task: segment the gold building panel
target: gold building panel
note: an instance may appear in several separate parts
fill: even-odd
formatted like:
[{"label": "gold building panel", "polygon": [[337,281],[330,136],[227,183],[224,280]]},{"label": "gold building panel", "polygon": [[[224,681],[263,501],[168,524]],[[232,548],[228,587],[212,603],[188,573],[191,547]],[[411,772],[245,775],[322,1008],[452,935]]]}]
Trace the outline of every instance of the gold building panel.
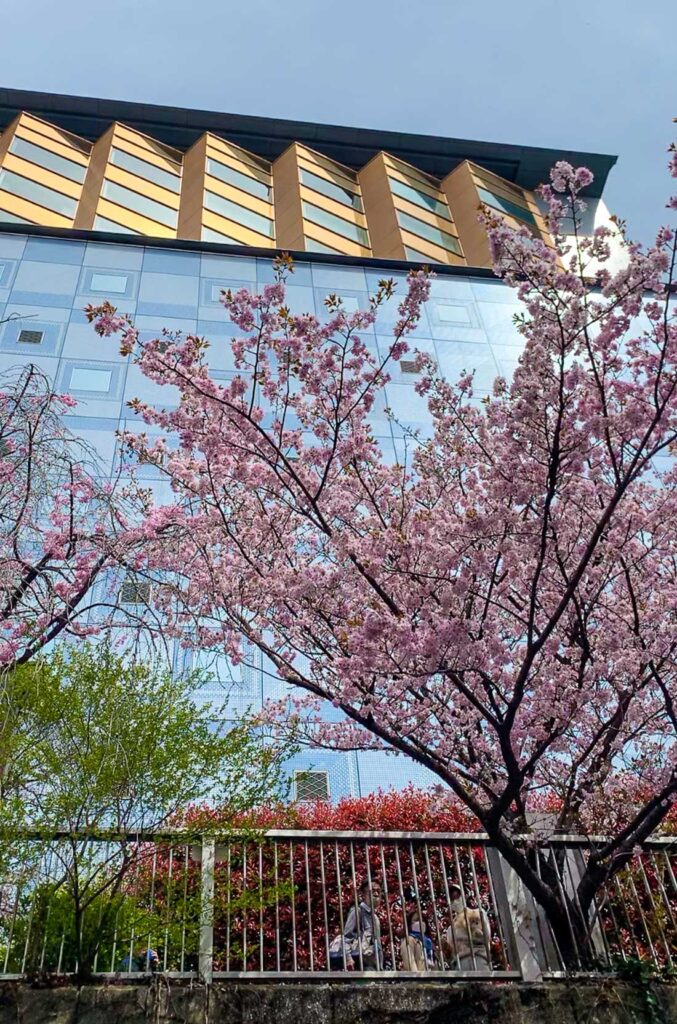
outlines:
[{"label": "gold building panel", "polygon": [[0,219],[59,227],[128,232],[157,237],[232,242],[251,247],[334,253],[359,258],[384,258],[456,265],[489,266],[491,261],[486,233],[476,218],[483,202],[517,227],[527,225],[534,235],[552,244],[534,194],[466,160],[441,181],[387,152],[378,152],[359,172],[295,141],[272,163],[208,131],[184,153],[116,121],[93,144],[24,111],[0,134]]},{"label": "gold building panel", "polygon": [[185,154],[179,223],[179,236],[199,239],[233,241],[244,245],[271,247],[275,246],[275,218],[272,197],[273,182],[271,165],[238,147],[207,133],[199,139]]},{"label": "gold building panel", "polygon": [[486,230],[479,220],[480,208],[485,205],[503,217],[513,227],[526,227],[538,238],[552,246],[552,241],[533,193],[514,184],[468,161],[464,161],[443,180],[442,186],[461,234],[469,263],[473,266],[489,267],[493,264]]},{"label": "gold building panel", "polygon": [[85,179],[91,143],[54,127],[25,112],[18,115],[5,131],[0,140],[0,208],[16,218],[48,226],[69,227],[73,226]]},{"label": "gold building panel", "polygon": [[283,248],[312,250],[317,242],[320,252],[325,249],[340,254],[371,257],[372,253],[360,186],[356,174],[349,169],[297,143],[292,143],[273,165],[275,192],[275,210],[278,244]]},{"label": "gold building panel", "polygon": [[359,173],[375,256],[397,259],[417,259],[424,257],[433,262],[462,265],[466,262],[456,226],[446,199],[436,180],[381,151]]}]

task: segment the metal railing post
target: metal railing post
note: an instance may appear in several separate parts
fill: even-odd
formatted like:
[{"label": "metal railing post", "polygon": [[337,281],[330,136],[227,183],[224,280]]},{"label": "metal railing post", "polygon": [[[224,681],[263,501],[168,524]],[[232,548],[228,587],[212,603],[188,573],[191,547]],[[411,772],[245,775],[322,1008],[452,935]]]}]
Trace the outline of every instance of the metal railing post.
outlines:
[{"label": "metal railing post", "polygon": [[199,959],[199,972],[206,984],[211,984],[213,976],[214,894],[215,839],[203,837],[201,852],[201,893],[200,916]]},{"label": "metal railing post", "polygon": [[496,849],[489,847],[486,852],[496,897],[497,912],[500,916],[512,968],[520,971],[524,981],[532,982],[541,980],[545,966],[545,960],[539,933],[537,918],[538,911],[520,879]]}]

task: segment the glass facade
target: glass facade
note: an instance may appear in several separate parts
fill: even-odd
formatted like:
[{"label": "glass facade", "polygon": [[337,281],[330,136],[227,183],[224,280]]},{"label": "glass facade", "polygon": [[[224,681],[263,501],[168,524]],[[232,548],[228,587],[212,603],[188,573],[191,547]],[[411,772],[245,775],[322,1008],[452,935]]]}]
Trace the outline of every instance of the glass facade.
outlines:
[{"label": "glass facade", "polygon": [[[0,371],[29,360],[40,366],[62,390],[72,393],[79,403],[67,416],[68,427],[97,450],[106,472],[113,473],[121,456],[114,433],[119,429],[143,429],[126,405],[134,396],[161,405],[172,404],[174,394],[141,376],[114,341],[98,338],[84,319],[83,306],[107,296],[135,318],[137,326],[149,337],[166,326],[221,341],[209,351],[215,372],[227,374],[232,368],[227,339],[237,332],[229,325],[219,298],[221,287],[261,287],[272,279],[271,259],[211,253],[188,251],[120,243],[52,238],[0,232],[0,319],[13,318],[0,325]],[[463,275],[439,276],[431,283],[432,292],[410,345],[431,353],[447,377],[457,379],[464,371],[476,369],[476,392],[480,397],[489,391],[497,374],[511,375],[521,351],[521,340],[511,318],[520,309],[513,293],[499,281],[475,276],[469,271]],[[343,297],[346,310],[367,309],[369,299],[383,277],[396,278],[396,296],[380,308],[374,329],[362,333],[369,348],[383,356],[387,352],[399,302],[405,288],[405,274],[380,267],[377,259],[365,266],[311,262],[298,260],[287,294],[294,311],[326,316],[325,297],[333,292]],[[434,780],[408,760],[375,753],[339,753],[316,750],[296,754],[290,770],[327,772],[331,797],[364,794],[387,785],[426,784]],[[373,430],[388,461],[403,456],[405,431],[418,428],[424,437],[429,431],[426,403],[415,391],[416,378],[406,357],[392,369],[392,378],[372,413]],[[288,690],[257,654],[254,667],[232,666],[223,658],[209,661],[216,681],[202,693],[204,700],[223,699],[223,683],[228,684],[228,714],[234,718],[268,698],[280,699]],[[172,492],[155,466],[142,466],[138,472],[158,502],[173,500]],[[19,343],[21,330],[42,333],[38,343]],[[187,655],[177,651],[177,666],[185,668]]]}]

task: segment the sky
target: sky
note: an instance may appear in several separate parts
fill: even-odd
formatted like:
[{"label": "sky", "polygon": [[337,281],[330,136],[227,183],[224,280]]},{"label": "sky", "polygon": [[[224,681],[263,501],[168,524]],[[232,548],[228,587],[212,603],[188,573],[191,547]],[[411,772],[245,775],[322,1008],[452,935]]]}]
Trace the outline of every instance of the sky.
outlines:
[{"label": "sky", "polygon": [[627,221],[631,235],[647,243],[665,217],[664,205],[669,193],[666,147],[677,132],[677,59],[676,54],[677,2],[669,0],[427,0],[104,0],[0,0],[0,87],[30,89],[472,139],[616,154],[619,158],[604,195],[612,211]]}]

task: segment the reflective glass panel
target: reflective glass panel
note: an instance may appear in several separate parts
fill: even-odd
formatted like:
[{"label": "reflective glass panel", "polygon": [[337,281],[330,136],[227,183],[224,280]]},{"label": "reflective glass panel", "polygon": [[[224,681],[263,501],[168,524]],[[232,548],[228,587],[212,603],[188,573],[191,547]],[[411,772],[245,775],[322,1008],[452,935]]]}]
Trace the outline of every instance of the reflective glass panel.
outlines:
[{"label": "reflective glass panel", "polygon": [[267,184],[254,177],[249,176],[236,169],[208,157],[207,164],[207,174],[217,178],[224,182],[249,193],[254,196],[267,201],[270,199],[271,189]]},{"label": "reflective glass panel", "polygon": [[113,232],[122,233],[139,234],[141,233],[131,228],[110,220],[101,216],[97,215],[95,219],[94,226],[95,230],[109,231]]},{"label": "reflective glass panel", "polygon": [[16,215],[0,209],[0,221],[20,224],[33,223],[24,218],[19,217]]},{"label": "reflective glass panel", "polygon": [[237,244],[243,244],[235,239],[206,227],[203,227],[202,232],[202,240],[206,240],[215,242]]},{"label": "reflective glass panel", "polygon": [[95,391],[106,393],[109,391],[112,375],[111,371],[107,370],[94,369],[86,367],[75,367],[71,373],[69,388],[72,390]]},{"label": "reflective glass panel", "polygon": [[407,260],[415,262],[431,263],[431,257],[417,251],[408,247],[405,247],[405,255]]},{"label": "reflective glass panel", "polygon": [[9,150],[16,155],[79,183],[83,183],[87,168],[79,164],[49,150],[34,144],[15,135]]},{"label": "reflective glass panel", "polygon": [[75,199],[9,171],[3,170],[0,174],[0,189],[25,199],[68,217],[73,217],[76,211],[77,203]]},{"label": "reflective glass panel", "polygon": [[306,237],[306,247],[312,251],[341,255],[340,250],[335,249],[328,246],[311,238]]},{"label": "reflective glass panel", "polygon": [[272,220],[214,193],[205,191],[205,207],[233,221],[269,237],[274,237],[274,226]]},{"label": "reflective glass panel", "polygon": [[445,219],[451,220],[449,209],[446,204],[436,199],[423,191],[402,182],[395,178],[389,177],[389,181],[392,193],[420,207],[428,210]]},{"label": "reflective glass panel", "polygon": [[310,203],[303,201],[303,214],[308,220],[356,242],[366,247],[370,245],[367,231],[360,226],[346,221],[327,211]]},{"label": "reflective glass panel", "polygon": [[92,273],[90,285],[91,290],[120,293],[121,294],[126,292],[128,278],[124,275],[120,275],[97,273]]},{"label": "reflective glass panel", "polygon": [[401,211],[397,211],[399,225],[406,230],[425,238],[438,245],[456,254],[461,255],[461,250],[458,242],[455,237],[430,224]]},{"label": "reflective glass panel", "polygon": [[105,180],[102,195],[106,198],[124,207],[175,229],[177,222],[178,212],[169,207],[154,200],[148,198],[134,191],[110,181]]},{"label": "reflective glass panel", "polygon": [[360,196],[356,193],[316,174],[302,167],[301,172],[301,180],[304,185],[332,199],[363,213],[363,204]]},{"label": "reflective glass panel", "polygon": [[111,163],[176,193],[180,191],[181,176],[167,171],[137,157],[121,149],[112,148],[110,159]]},{"label": "reflective glass panel", "polygon": [[533,226],[536,226],[536,220],[530,210],[517,204],[502,196],[497,195],[484,188],[479,187],[478,191],[481,201],[493,208],[514,218],[519,219]]}]

